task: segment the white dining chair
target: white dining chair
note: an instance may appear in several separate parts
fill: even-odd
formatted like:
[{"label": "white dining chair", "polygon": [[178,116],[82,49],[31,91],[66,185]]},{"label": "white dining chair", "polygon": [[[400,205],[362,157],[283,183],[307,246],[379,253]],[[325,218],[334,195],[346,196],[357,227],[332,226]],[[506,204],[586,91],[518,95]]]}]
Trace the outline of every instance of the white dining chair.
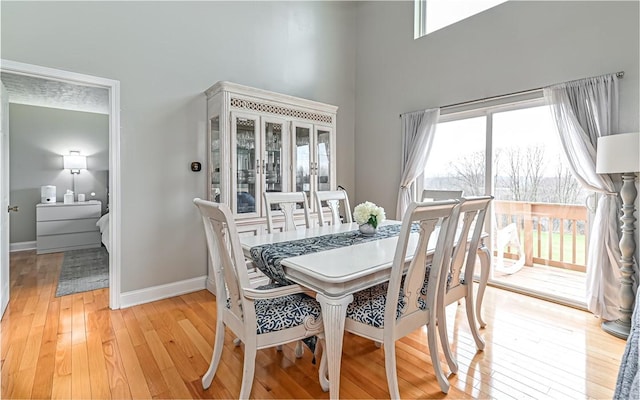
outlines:
[{"label": "white dining chair", "polygon": [[[510,223],[503,227],[496,227],[495,234],[495,240],[496,260],[493,271],[503,273],[509,275],[513,274],[519,271],[524,267],[526,260],[524,249],[519,237],[518,226],[516,223]],[[509,263],[505,263],[505,250],[508,249],[517,249],[517,253],[518,257],[515,259],[509,259]]]},{"label": "white dining chair", "polygon": [[300,207],[303,209],[305,221],[305,227],[310,229],[310,214],[308,205],[307,196],[304,192],[263,192],[265,202],[267,222],[267,229],[269,233],[274,233],[275,229],[273,221],[274,214],[281,213],[284,217],[284,222],[283,231],[295,230],[297,228],[294,217],[295,211]]},{"label": "white dining chair", "polygon": [[[363,337],[383,343],[387,381],[391,398],[400,398],[396,367],[395,341],[426,325],[428,326],[428,344],[433,368],[442,392],[447,393],[450,385],[442,370],[438,355],[438,340],[436,324],[437,308],[444,306],[436,300],[444,295],[443,289],[446,282],[446,275],[440,274],[444,264],[448,264],[452,250],[458,201],[450,200],[438,202],[412,203],[405,213],[395,253],[389,282],[377,285],[354,294],[354,300],[347,308],[345,330]],[[407,253],[410,242],[416,244],[412,259],[406,270]],[[435,241],[435,250],[431,258],[426,253]],[[420,293],[428,277],[428,288],[425,296]],[[412,226],[415,222],[419,228],[418,233],[412,234]]]},{"label": "white dining chair", "polygon": [[[214,348],[210,365],[202,379],[203,389],[209,388],[218,368],[224,346],[224,336],[226,327],[244,343],[244,357],[242,381],[239,398],[249,398],[254,376],[256,354],[257,350],[276,346],[318,335],[320,346],[324,345],[321,307],[317,301],[304,293],[305,289],[297,284],[265,289],[260,287],[255,289],[250,286],[246,265],[233,216],[228,206],[195,198],[194,203],[198,208],[203,220],[208,249],[212,264],[216,270],[214,274],[215,279],[217,312]],[[327,391],[329,387],[326,374],[322,372],[326,365],[323,353],[319,371],[319,378],[322,389]]]},{"label": "white dining chair", "polygon": [[[476,322],[475,305],[473,294],[473,275],[477,258],[478,247],[484,228],[484,222],[489,205],[493,198],[492,196],[481,196],[461,199],[457,215],[457,221],[453,221],[454,225],[458,227],[452,255],[444,264],[445,268],[442,273],[446,275],[447,283],[444,288],[443,306],[438,308],[437,318],[441,344],[448,364],[452,372],[457,372],[458,368],[457,363],[453,357],[447,335],[445,307],[464,298],[468,323],[477,348],[482,351],[485,346],[485,342],[480,336]],[[422,289],[423,295],[428,295],[428,288],[426,284]]]},{"label": "white dining chair", "polygon": [[462,198],[463,192],[462,190],[439,190],[425,189],[422,193],[422,201],[437,201],[453,199],[458,199]]},{"label": "white dining chair", "polygon": [[329,209],[331,214],[331,224],[336,225],[342,223],[340,216],[340,203],[342,203],[344,211],[344,223],[352,223],[353,221],[349,202],[347,192],[343,190],[336,190],[334,191],[316,191],[315,193],[316,205],[318,214],[319,226],[324,226],[325,220],[323,210],[323,204],[324,202]]},{"label": "white dining chair", "polygon": [[[303,192],[264,192],[263,194],[265,201],[268,234],[276,232],[273,221],[273,215],[279,212],[284,216],[284,220],[283,231],[288,231],[297,229],[297,225],[295,224],[294,213],[299,206],[303,209],[305,221],[305,227],[310,229],[310,213],[307,200],[307,195]],[[304,353],[303,341],[299,341],[296,346],[295,351],[296,358],[301,358]],[[277,350],[282,350],[280,345]],[[276,284],[272,280],[271,284]]]}]

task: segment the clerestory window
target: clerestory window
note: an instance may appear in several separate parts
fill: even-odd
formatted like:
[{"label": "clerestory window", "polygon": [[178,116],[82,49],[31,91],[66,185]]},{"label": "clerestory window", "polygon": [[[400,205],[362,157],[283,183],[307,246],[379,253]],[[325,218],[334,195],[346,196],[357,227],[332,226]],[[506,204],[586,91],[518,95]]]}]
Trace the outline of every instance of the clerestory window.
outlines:
[{"label": "clerestory window", "polygon": [[440,29],[482,12],[507,1],[508,0],[415,0],[414,21],[414,40]]}]

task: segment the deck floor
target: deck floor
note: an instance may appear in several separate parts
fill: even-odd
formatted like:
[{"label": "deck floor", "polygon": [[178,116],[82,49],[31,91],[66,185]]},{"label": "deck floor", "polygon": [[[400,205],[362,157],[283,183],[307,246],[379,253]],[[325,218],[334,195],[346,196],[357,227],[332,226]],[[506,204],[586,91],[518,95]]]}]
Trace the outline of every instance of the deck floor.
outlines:
[{"label": "deck floor", "polygon": [[524,290],[531,290],[541,294],[560,299],[565,299],[570,302],[586,306],[586,273],[555,267],[535,264],[531,266],[524,265],[518,272],[511,274],[507,274],[499,272],[494,272],[491,278],[494,282],[518,287]]}]

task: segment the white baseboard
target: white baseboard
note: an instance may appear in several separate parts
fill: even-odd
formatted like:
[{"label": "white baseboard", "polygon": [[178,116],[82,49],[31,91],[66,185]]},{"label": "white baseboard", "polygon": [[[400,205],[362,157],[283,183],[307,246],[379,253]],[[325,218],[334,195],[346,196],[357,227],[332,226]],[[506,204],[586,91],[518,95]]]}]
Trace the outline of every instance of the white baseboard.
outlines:
[{"label": "white baseboard", "polygon": [[120,307],[125,308],[180,295],[208,288],[207,287],[207,276],[203,276],[194,278],[162,285],[121,293],[120,300]]},{"label": "white baseboard", "polygon": [[210,292],[215,295],[215,284],[214,280],[210,277],[207,277],[206,282],[206,289]]},{"label": "white baseboard", "polygon": [[11,243],[10,246],[10,252],[24,251],[29,250],[35,250],[36,248],[36,241],[30,241],[26,242],[21,242]]}]

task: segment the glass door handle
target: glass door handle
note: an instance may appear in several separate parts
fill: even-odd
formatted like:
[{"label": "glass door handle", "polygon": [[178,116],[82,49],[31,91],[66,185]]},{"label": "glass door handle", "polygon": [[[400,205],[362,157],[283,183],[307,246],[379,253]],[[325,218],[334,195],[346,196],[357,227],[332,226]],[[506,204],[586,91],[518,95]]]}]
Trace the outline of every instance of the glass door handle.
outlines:
[{"label": "glass door handle", "polygon": [[19,210],[19,206],[8,206],[8,212],[18,212]]}]

